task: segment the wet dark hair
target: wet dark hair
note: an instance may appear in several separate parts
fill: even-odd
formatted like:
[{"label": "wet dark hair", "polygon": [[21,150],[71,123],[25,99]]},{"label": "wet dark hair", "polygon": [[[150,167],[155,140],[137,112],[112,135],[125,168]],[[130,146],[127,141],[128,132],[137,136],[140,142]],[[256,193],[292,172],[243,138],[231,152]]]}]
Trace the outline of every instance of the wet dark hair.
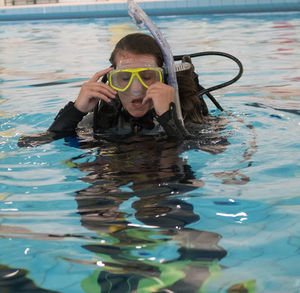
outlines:
[{"label": "wet dark hair", "polygon": [[[190,70],[182,71],[177,73],[177,78],[179,90],[180,101],[183,117],[185,122],[189,122],[200,123],[204,121],[205,116],[208,116],[208,109],[202,97],[198,97],[197,94],[201,88],[198,81],[198,77],[192,67]],[[116,57],[120,52],[125,51],[139,55],[150,55],[155,57],[158,66],[162,67],[164,62],[163,55],[159,46],[153,37],[142,33],[134,33],[125,36],[117,43],[113,51],[109,60],[114,68],[116,67]]]},{"label": "wet dark hair", "polygon": [[127,51],[134,54],[141,55],[150,55],[155,57],[158,66],[162,68],[164,61],[163,56],[159,46],[154,39],[150,36],[145,34],[139,33],[134,33],[128,35],[124,37],[116,44],[115,48],[112,53],[110,59],[109,59],[114,68],[116,67],[116,56],[122,51]]}]

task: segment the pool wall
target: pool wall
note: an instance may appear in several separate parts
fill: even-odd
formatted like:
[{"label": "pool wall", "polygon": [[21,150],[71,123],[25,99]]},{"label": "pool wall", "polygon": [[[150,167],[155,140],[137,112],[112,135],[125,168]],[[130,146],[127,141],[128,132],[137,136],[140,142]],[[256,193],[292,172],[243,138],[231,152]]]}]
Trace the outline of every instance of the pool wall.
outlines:
[{"label": "pool wall", "polygon": [[[137,1],[148,15],[171,15],[194,14],[211,14],[264,12],[287,12],[300,11],[300,0],[209,0],[171,0],[169,1],[147,1],[141,2]],[[4,7],[0,8],[0,21],[32,20],[51,19],[87,18],[123,17],[128,16],[127,9],[127,5],[125,1],[113,2],[106,2],[78,4],[79,3],[67,4],[54,4],[38,5],[22,6]]]}]

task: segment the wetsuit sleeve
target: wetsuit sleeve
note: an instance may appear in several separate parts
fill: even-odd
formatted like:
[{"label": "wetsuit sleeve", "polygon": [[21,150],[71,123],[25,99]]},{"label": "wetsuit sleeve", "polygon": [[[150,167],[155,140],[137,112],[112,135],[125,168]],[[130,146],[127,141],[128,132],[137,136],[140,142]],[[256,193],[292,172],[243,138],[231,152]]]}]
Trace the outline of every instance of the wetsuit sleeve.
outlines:
[{"label": "wetsuit sleeve", "polygon": [[64,133],[68,134],[74,132],[78,124],[83,118],[86,114],[76,109],[73,102],[69,102],[63,109],[61,109],[55,118],[53,124],[49,127],[48,131],[55,133]]},{"label": "wetsuit sleeve", "polygon": [[155,117],[159,123],[164,129],[168,137],[175,138],[175,139],[182,140],[190,136],[189,132],[187,131],[180,120],[178,119],[176,111],[176,107],[174,103],[170,103],[170,109],[166,112],[160,116]]}]

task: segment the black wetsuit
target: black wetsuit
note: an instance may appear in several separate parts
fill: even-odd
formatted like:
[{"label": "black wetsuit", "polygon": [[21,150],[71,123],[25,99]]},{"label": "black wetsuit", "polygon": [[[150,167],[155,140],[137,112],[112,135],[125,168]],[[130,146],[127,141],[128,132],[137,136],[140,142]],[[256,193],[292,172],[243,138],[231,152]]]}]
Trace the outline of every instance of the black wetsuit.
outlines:
[{"label": "black wetsuit", "polygon": [[19,147],[37,146],[43,144],[48,143],[61,138],[65,138],[69,141],[70,137],[74,144],[78,144],[78,141],[74,142],[73,138],[77,138],[77,131],[81,129],[85,130],[93,128],[94,134],[94,138],[109,138],[107,137],[121,138],[137,134],[140,135],[155,135],[166,136],[180,142],[189,136],[189,132],[185,128],[182,123],[177,117],[175,103],[170,103],[170,109],[160,116],[156,115],[155,110],[150,110],[142,117],[132,117],[123,107],[121,102],[118,97],[109,103],[100,101],[91,113],[87,114],[76,109],[73,102],[69,102],[66,106],[59,111],[52,124],[46,132],[21,136],[18,142]]},{"label": "black wetsuit", "polygon": [[[165,134],[169,137],[175,138],[181,140],[185,138],[188,134],[181,122],[177,117],[175,103],[170,103],[170,109],[161,116],[156,115],[155,111],[151,110],[142,117],[133,117],[124,109],[119,99],[117,98],[110,103],[102,102],[96,106],[93,112],[93,122],[92,124],[95,135],[107,132],[124,135],[135,133],[150,135],[159,134]],[[73,134],[76,130],[79,123],[84,117],[86,114],[75,108],[73,102],[69,102],[64,108],[60,110],[54,121],[48,130],[48,132],[52,133],[57,137],[62,137]]]}]

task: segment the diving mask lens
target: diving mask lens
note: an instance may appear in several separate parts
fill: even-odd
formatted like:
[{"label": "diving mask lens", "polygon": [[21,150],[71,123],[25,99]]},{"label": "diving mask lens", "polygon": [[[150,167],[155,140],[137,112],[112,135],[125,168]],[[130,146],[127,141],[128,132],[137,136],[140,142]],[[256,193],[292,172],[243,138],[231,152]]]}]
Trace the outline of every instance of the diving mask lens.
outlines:
[{"label": "diving mask lens", "polygon": [[118,91],[123,91],[127,90],[130,86],[132,82],[135,77],[141,82],[143,86],[147,88],[151,85],[156,82],[162,82],[163,80],[163,72],[162,68],[134,68],[134,69],[112,70],[109,75],[109,79],[110,85],[113,88]]}]

